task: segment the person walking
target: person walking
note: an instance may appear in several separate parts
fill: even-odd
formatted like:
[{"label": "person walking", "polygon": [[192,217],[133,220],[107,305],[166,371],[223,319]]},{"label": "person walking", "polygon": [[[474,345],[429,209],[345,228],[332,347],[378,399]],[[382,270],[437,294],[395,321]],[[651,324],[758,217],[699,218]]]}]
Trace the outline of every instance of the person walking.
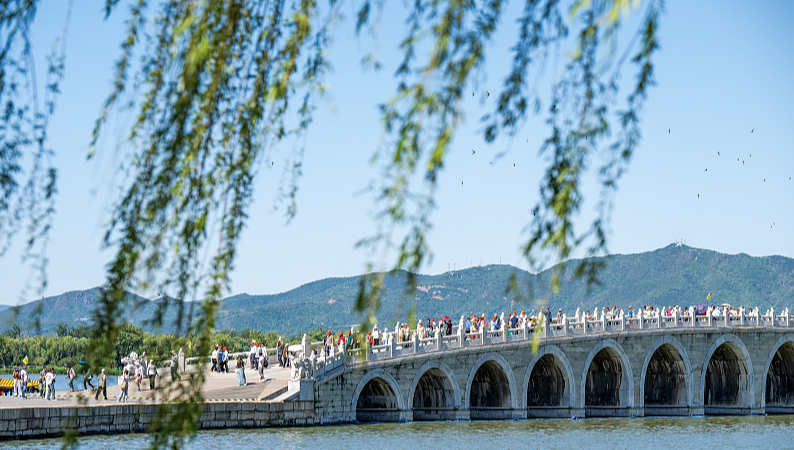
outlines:
[{"label": "person walking", "polygon": [[150,360],[149,364],[148,365],[148,372],[149,384],[150,390],[155,390],[157,373],[157,369],[155,365],[153,360]]},{"label": "person walking", "polygon": [[129,381],[128,372],[125,368],[123,374],[119,381],[119,385],[120,389],[118,397],[117,402],[127,402],[127,398],[129,386]]},{"label": "person walking", "polygon": [[134,383],[136,384],[137,388],[137,392],[141,392],[140,385],[141,381],[142,383],[143,377],[143,369],[141,365],[141,364],[136,362],[136,365],[134,377]]},{"label": "person walking", "polygon": [[213,371],[220,372],[218,362],[219,351],[219,347],[220,346],[216,345],[212,353],[211,358],[212,364],[211,371]]},{"label": "person walking", "polygon": [[172,381],[181,381],[181,378],[178,373],[178,366],[177,368],[178,362],[177,355],[175,351],[171,349],[171,356],[172,354],[170,365],[170,369],[171,373]]},{"label": "person walking", "polygon": [[23,399],[27,399],[26,394],[27,389],[28,377],[27,366],[23,366],[23,367],[20,374],[21,382],[21,396]]},{"label": "person walking", "polygon": [[93,384],[92,385],[93,375],[90,370],[89,368],[84,376],[83,382],[84,386],[84,390],[88,390],[88,386],[90,386],[92,390],[93,389],[95,388]]},{"label": "person walking", "polygon": [[12,374],[13,384],[13,389],[12,393],[14,397],[19,396],[19,392],[20,380],[19,382],[20,374],[17,366],[15,366]]},{"label": "person walking", "polygon": [[69,384],[70,392],[74,392],[74,388],[73,383],[76,376],[76,374],[74,370],[71,365],[67,365],[67,377],[69,381],[68,384]]},{"label": "person walking", "polygon": [[46,387],[47,391],[45,397],[46,400],[55,400],[55,385],[56,375],[54,372],[54,368],[50,368],[50,370],[47,374],[46,379]]},{"label": "person walking", "polygon": [[263,355],[261,347],[260,346],[260,350],[258,354],[258,370],[260,377],[260,382],[264,382],[265,380],[264,374],[264,370],[266,363],[266,356]]},{"label": "person walking", "polygon": [[42,370],[39,374],[39,386],[40,396],[43,400],[45,398],[46,390],[46,383],[47,371],[46,366],[43,366]]},{"label": "person walking", "polygon": [[277,342],[276,351],[279,364],[280,367],[284,367],[283,354],[284,349],[284,345],[281,339],[279,338]]},{"label": "person walking", "polygon": [[245,360],[242,356],[238,356],[236,363],[236,370],[238,382],[238,386],[246,386],[245,365]]},{"label": "person walking", "polygon": [[101,369],[101,372],[98,377],[98,382],[96,390],[95,400],[97,400],[101,392],[105,400],[107,400],[107,393],[106,380],[105,369]]}]

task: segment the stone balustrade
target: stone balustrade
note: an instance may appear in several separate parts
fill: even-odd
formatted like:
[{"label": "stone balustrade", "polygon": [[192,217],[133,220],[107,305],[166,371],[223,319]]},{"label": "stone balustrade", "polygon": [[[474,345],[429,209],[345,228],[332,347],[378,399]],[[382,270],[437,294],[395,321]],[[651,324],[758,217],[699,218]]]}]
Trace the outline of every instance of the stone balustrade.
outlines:
[{"label": "stone balustrade", "polygon": [[[608,319],[604,316],[595,320],[564,318],[562,323],[553,322],[548,327],[541,325],[535,327],[525,323],[523,327],[511,328],[505,330],[489,331],[482,329],[474,333],[461,333],[458,326],[453,326],[453,333],[419,340],[414,333],[411,341],[399,342],[389,338],[385,344],[364,347],[347,351],[347,355],[341,354],[334,345],[332,355],[319,357],[315,360],[314,376],[318,379],[345,365],[365,364],[369,362],[406,357],[416,354],[503,343],[532,340],[537,332],[541,340],[546,338],[577,335],[606,334],[629,331],[641,332],[645,330],[666,329],[761,327],[783,327],[794,328],[794,322],[791,315],[746,315],[743,310],[738,316],[718,316],[706,315],[692,316],[675,314],[663,317],[622,317],[618,319]],[[323,348],[323,342],[309,343],[308,348]]]}]

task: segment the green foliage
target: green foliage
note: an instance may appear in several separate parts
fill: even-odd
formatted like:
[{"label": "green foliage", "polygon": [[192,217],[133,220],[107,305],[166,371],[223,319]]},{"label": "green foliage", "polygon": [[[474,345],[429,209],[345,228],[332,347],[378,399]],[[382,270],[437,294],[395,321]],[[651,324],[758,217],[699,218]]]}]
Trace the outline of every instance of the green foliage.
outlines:
[{"label": "green foliage", "polygon": [[[223,295],[228,290],[239,237],[246,220],[257,172],[267,150],[276,149],[288,138],[299,142],[312,121],[316,100],[324,92],[323,77],[330,64],[325,60],[341,3],[307,0],[248,2],[237,0],[132,1],[112,89],[94,129],[89,158],[93,156],[105,123],[116,109],[127,105],[135,111],[119,171],[125,173],[103,243],[117,251],[95,305],[87,355],[95,366],[103,365],[147,338],[124,324],[124,314],[137,308],[128,292],[155,288],[176,294],[155,304],[148,324],[158,331],[170,321],[178,336],[193,336],[200,355],[209,353]],[[514,52],[513,67],[493,112],[483,117],[485,142],[493,142],[501,132],[514,135],[526,119],[528,104],[540,111],[540,100],[530,93],[529,70],[539,70],[549,49],[561,45],[571,29],[576,32],[576,45],[554,90],[547,121],[550,134],[540,151],[548,162],[523,255],[535,267],[546,266],[537,255],[552,255],[558,264],[547,280],[551,295],[560,294],[567,260],[576,248],[585,248],[588,255],[606,254],[606,232],[612,193],[640,138],[639,115],[652,77],[660,3],[647,0],[637,50],[633,39],[625,52],[633,52],[637,76],[623,111],[612,112],[624,59],[613,56],[614,37],[627,11],[628,0],[575,1],[565,6],[557,0],[526,0]],[[377,319],[385,302],[393,297],[395,315],[401,317],[406,303],[410,323],[423,312],[417,274],[431,255],[427,241],[438,183],[464,113],[461,98],[483,73],[488,45],[502,19],[503,1],[434,2],[418,0],[408,5],[407,33],[400,45],[404,57],[396,73],[396,95],[379,106],[388,143],[372,160],[383,167],[383,186],[378,190],[381,222],[375,235],[361,242],[376,256],[397,247],[397,258],[388,275],[371,263],[366,276],[355,281],[357,301],[346,308],[363,313],[365,327]],[[12,216],[12,230],[0,229],[8,237],[19,223],[5,201],[16,194],[19,150],[35,145],[27,207],[28,250],[46,245],[55,188],[55,169],[41,169],[47,123],[63,72],[63,55],[52,53],[46,113],[16,108],[10,98],[15,95],[14,83],[32,71],[27,34],[36,12],[37,0],[11,2],[0,14],[0,27],[13,51],[1,55],[0,70],[13,69],[7,77],[13,88],[0,84],[0,95],[13,114],[2,123],[14,132],[2,137],[5,151],[0,158],[0,193],[0,227]],[[204,372],[189,375],[189,384],[171,386],[183,401],[159,409],[153,423],[153,447],[180,447],[196,430]],[[572,220],[582,205],[581,179],[596,165],[601,183],[600,214],[585,233],[574,229]],[[280,193],[288,219],[296,214],[297,181],[301,174],[303,149],[295,145]],[[367,0],[358,12],[355,29],[375,32],[384,2],[375,2],[376,15]],[[590,257],[580,261],[574,274],[592,285],[603,266]],[[498,291],[509,285],[511,300],[522,298],[521,281],[510,274]],[[118,0],[105,0],[105,15],[113,14]],[[600,164],[593,164],[596,145],[605,148]],[[231,344],[244,337],[228,335],[216,337]],[[234,326],[251,327],[251,317],[241,319]],[[43,287],[46,258],[39,257]],[[401,295],[388,296],[398,281]],[[206,265],[202,255],[215,252]],[[32,316],[37,330],[40,315]],[[373,54],[367,60],[378,67]]]}]

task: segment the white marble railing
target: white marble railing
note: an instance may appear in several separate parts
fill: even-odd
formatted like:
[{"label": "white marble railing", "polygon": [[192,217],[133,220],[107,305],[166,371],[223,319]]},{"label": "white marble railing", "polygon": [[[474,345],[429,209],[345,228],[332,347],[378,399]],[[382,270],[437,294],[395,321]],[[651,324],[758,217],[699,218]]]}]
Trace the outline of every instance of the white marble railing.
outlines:
[{"label": "white marble railing", "polygon": [[[316,378],[340,366],[360,364],[368,362],[404,357],[417,354],[478,346],[529,340],[534,338],[535,327],[527,326],[504,330],[492,331],[481,330],[475,333],[460,333],[457,326],[453,326],[453,334],[421,339],[414,336],[412,340],[405,342],[398,342],[391,340],[384,344],[339,352],[334,348],[330,356],[322,356],[316,359],[314,371]],[[744,327],[794,327],[794,318],[790,315],[760,316],[749,316],[741,314],[734,316],[703,316],[674,316],[649,318],[632,318],[587,320],[565,319],[563,323],[552,323],[547,327],[539,326],[540,339],[546,338],[579,335],[662,329]],[[313,343],[308,346],[322,348],[322,343]]]}]

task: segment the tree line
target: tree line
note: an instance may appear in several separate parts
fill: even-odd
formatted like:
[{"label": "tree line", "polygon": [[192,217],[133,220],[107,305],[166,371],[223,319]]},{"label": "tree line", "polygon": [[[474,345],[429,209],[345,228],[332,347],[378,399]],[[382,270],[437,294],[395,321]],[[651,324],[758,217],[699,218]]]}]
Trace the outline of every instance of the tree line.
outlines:
[{"label": "tree line", "polygon": [[[11,326],[5,336],[0,334],[0,363],[5,370],[11,369],[15,366],[22,366],[27,356],[27,366],[38,367],[45,365],[49,367],[64,368],[68,363],[78,368],[77,362],[87,360],[91,328],[84,326],[71,326],[61,323],[57,326],[55,335],[21,336],[21,329],[17,323]],[[196,336],[171,334],[154,334],[134,325],[126,324],[121,326],[114,342],[112,360],[117,367],[106,368],[112,371],[122,366],[121,359],[133,352],[140,354],[146,352],[146,358],[158,362],[170,359],[170,350],[178,351],[182,349],[187,357],[198,356],[197,346],[198,340]],[[274,348],[279,337],[289,344],[299,344],[302,339],[302,334],[287,338],[274,331],[264,332],[260,330],[245,329],[241,330],[216,330],[212,338],[212,344],[226,347],[230,353],[248,351],[251,341],[262,342],[269,349]],[[324,332],[321,328],[307,333],[310,343],[322,340]]]}]

